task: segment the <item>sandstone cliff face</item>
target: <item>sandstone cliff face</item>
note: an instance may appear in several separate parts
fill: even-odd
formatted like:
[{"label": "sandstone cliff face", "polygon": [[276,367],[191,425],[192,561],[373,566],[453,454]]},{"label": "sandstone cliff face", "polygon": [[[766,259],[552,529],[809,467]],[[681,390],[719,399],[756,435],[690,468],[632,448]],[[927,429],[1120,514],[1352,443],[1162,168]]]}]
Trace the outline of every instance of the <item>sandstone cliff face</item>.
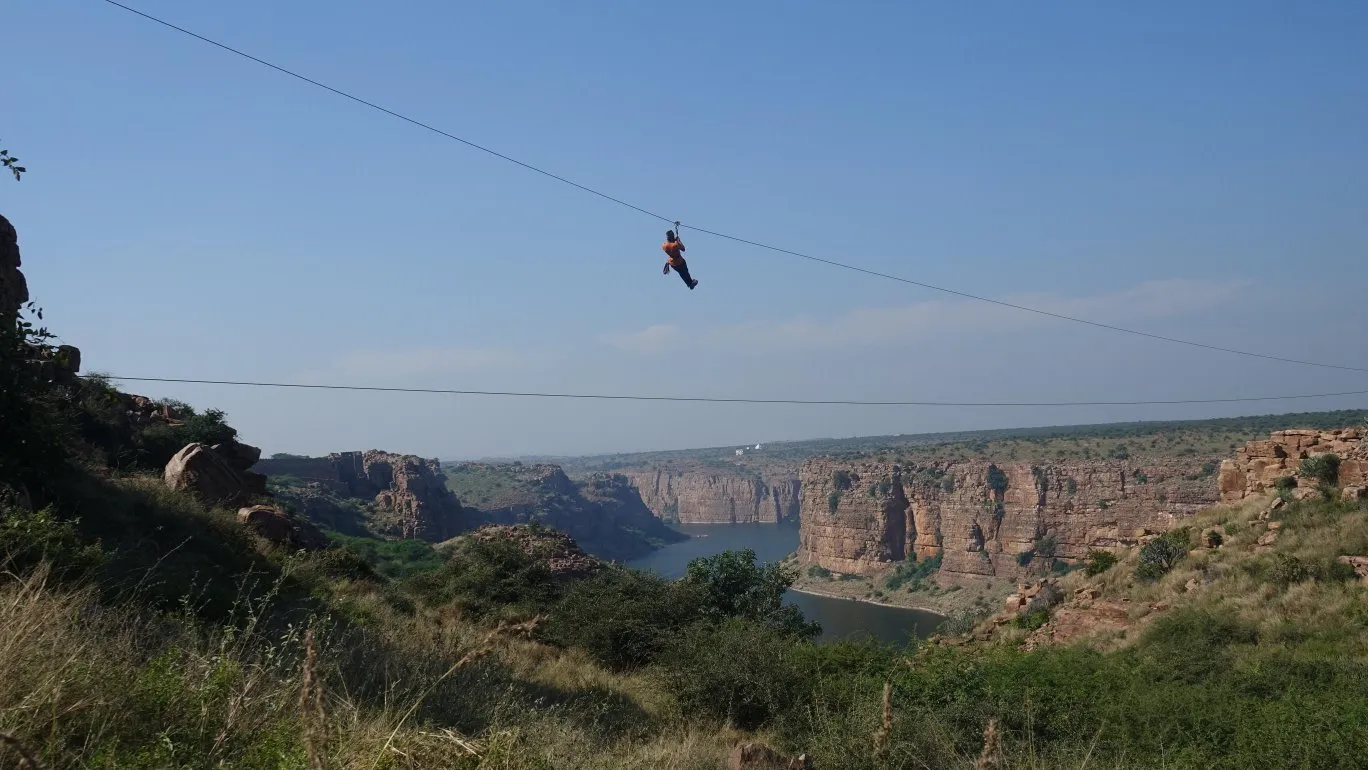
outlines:
[{"label": "sandstone cliff face", "polygon": [[1268,440],[1252,441],[1238,451],[1234,459],[1222,461],[1219,480],[1220,499],[1224,502],[1237,502],[1247,497],[1260,495],[1274,488],[1276,480],[1283,477],[1299,478],[1301,461],[1321,455],[1334,454],[1340,458],[1338,485],[1362,487],[1368,483],[1368,431],[1352,428],[1332,431],[1290,430],[1273,432]]},{"label": "sandstone cliff face", "polygon": [[291,475],[326,488],[335,493],[374,501],[384,517],[383,527],[398,536],[435,542],[452,537],[467,528],[461,503],[448,488],[439,461],[375,450],[335,453],[325,458],[263,460],[255,467],[267,475]]},{"label": "sandstone cliff face", "polygon": [[569,479],[560,466],[487,463],[461,463],[447,469],[448,479],[471,513],[484,521],[502,524],[538,523],[567,533],[588,552],[603,559],[628,560],[639,557],[662,545],[688,539],[667,526],[646,507],[636,489],[624,475],[608,473],[593,474],[578,484]]},{"label": "sandstone cliff face", "polygon": [[378,507],[392,516],[392,522],[401,537],[435,541],[440,541],[456,534],[462,529],[460,501],[447,489],[439,460],[426,460],[410,455],[398,455],[377,450],[331,454],[328,459],[337,471],[337,478],[348,486],[354,496],[373,496]]},{"label": "sandstone cliff face", "polygon": [[838,572],[867,575],[909,558],[923,559],[941,555],[941,575],[966,574],[1015,577],[1030,573],[1033,564],[1021,555],[1036,552],[1038,543],[1060,558],[1081,559],[1091,549],[1134,544],[1147,531],[1164,531],[1176,521],[1216,502],[1215,480],[1200,473],[1201,461],[1090,461],[1052,464],[1021,462],[995,464],[984,461],[943,462],[930,465],[849,464],[819,459],[806,462],[801,474],[800,559]]},{"label": "sandstone cliff face", "polygon": [[635,469],[622,472],[637,489],[646,505],[658,517],[686,524],[774,523],[795,517],[799,510],[799,481],[796,477],[781,475],[766,477],[716,473],[700,470]]}]

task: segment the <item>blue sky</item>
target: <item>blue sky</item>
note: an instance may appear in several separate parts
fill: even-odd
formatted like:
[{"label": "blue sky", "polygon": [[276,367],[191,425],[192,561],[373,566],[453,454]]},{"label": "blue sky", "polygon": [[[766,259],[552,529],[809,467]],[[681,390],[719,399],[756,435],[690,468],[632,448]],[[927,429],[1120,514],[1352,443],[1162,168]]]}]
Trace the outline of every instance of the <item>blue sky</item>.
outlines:
[{"label": "blue sky", "polygon": [[[30,168],[22,183],[0,181],[0,208],[18,228],[30,286],[56,332],[83,349],[86,370],[128,375],[396,386],[752,397],[929,400],[1122,400],[1252,396],[1368,389],[1368,375],[1256,361],[1056,322],[690,233],[689,223],[929,283],[1221,346],[1368,367],[1363,267],[1368,246],[1368,5],[1359,2],[929,3],[296,2],[128,0],[142,10],[682,222],[697,291],[661,274],[661,223],[172,32],[97,0],[50,0],[8,7],[0,140]],[[882,433],[1363,407],[1368,397],[1211,407],[881,408],[606,403],[140,384],[129,389],[225,409],[245,439],[272,451],[318,452],[375,447],[439,457],[614,451]]]}]

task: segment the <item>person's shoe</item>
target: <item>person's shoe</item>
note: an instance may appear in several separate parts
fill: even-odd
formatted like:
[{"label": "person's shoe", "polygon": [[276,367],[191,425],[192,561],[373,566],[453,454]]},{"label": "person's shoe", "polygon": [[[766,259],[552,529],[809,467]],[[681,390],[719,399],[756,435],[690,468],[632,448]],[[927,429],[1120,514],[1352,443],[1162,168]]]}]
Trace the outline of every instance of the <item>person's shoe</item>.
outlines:
[{"label": "person's shoe", "polygon": [[695,288],[698,284],[699,283],[697,279],[694,279],[690,285],[691,290]]},{"label": "person's shoe", "polygon": [[663,267],[662,274],[667,275],[668,275],[670,268],[669,264],[667,262]]}]

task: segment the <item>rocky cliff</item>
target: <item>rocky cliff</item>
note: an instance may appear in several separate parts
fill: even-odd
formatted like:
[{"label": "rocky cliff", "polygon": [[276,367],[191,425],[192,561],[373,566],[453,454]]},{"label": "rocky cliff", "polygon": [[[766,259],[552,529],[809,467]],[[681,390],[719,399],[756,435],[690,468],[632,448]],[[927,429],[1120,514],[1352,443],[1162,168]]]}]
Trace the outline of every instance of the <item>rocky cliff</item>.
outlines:
[{"label": "rocky cliff", "polygon": [[403,537],[437,542],[454,536],[469,527],[461,503],[447,486],[439,461],[375,450],[335,453],[325,458],[262,460],[257,466],[258,471],[269,476],[293,476],[337,494],[374,501],[381,520],[377,522],[382,530]]},{"label": "rocky cliff", "polygon": [[1298,484],[1315,485],[1315,480],[1305,479],[1301,471],[1302,461],[1320,456],[1333,454],[1340,459],[1337,471],[1339,487],[1368,487],[1368,431],[1356,428],[1327,431],[1307,430],[1286,430],[1272,433],[1268,440],[1252,441],[1237,452],[1235,458],[1222,461],[1219,480],[1220,499],[1224,502],[1237,502],[1247,497],[1262,494],[1273,488],[1279,478],[1290,477]]},{"label": "rocky cliff", "polygon": [[795,475],[775,474],[770,476],[734,474],[711,472],[705,469],[678,469],[629,469],[622,472],[638,490],[646,506],[660,518],[685,524],[706,523],[775,523],[781,520],[794,518],[799,513],[799,480]]},{"label": "rocky cliff", "polygon": [[568,478],[559,466],[546,464],[461,463],[447,468],[447,478],[475,517],[482,521],[500,524],[538,523],[567,533],[592,555],[607,559],[629,560],[641,556],[667,543],[683,541],[688,538],[669,528],[648,509],[636,489],[624,475],[598,472],[577,483]]},{"label": "rocky cliff", "polygon": [[819,459],[806,462],[801,473],[800,560],[846,574],[872,574],[900,561],[941,556],[941,576],[964,574],[1017,577],[1040,569],[1050,556],[1079,560],[1092,548],[1133,544],[1148,531],[1159,531],[1217,501],[1216,482],[1200,460],[1087,461],[1052,463],[965,461],[903,466],[879,463],[840,463]]}]

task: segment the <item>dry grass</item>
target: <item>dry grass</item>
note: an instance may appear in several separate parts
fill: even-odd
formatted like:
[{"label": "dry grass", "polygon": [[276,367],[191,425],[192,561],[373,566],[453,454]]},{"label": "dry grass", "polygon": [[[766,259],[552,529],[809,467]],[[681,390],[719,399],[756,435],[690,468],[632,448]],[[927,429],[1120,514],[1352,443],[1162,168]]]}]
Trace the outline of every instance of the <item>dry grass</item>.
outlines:
[{"label": "dry grass", "polygon": [[[358,650],[357,641],[320,619],[277,635],[248,622],[245,628],[210,629],[129,606],[111,609],[100,604],[95,588],[57,588],[42,569],[20,579],[9,574],[0,584],[0,726],[14,749],[25,746],[49,768],[204,766],[330,768],[604,768],[641,767],[699,770],[722,767],[731,737],[714,727],[663,722],[664,697],[640,677],[611,675],[575,651],[561,651],[524,639],[516,628],[483,629],[457,621],[393,616],[383,652],[377,644]],[[361,664],[376,669],[370,682],[352,672],[359,651]]]}]

